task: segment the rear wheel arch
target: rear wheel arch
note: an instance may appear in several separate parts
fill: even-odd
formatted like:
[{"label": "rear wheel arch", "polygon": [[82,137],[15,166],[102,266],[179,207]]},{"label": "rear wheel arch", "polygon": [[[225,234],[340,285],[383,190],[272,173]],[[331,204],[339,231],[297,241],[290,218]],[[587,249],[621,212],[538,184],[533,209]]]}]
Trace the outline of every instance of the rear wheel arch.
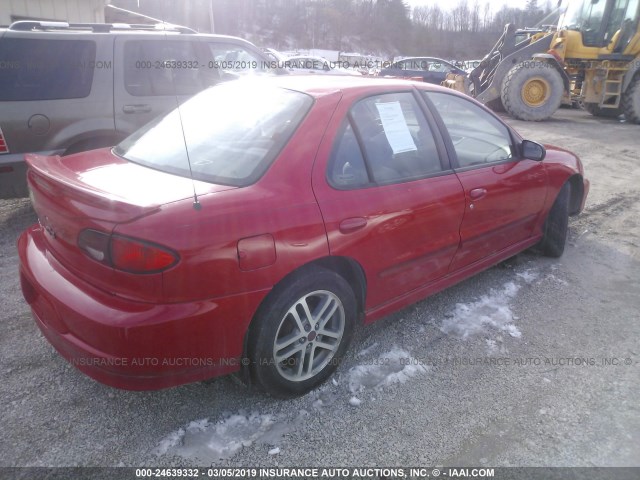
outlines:
[{"label": "rear wheel arch", "polygon": [[336,257],[324,257],[313,262],[308,265],[315,265],[333,271],[345,279],[352,289],[357,301],[359,315],[363,317],[365,308],[367,285],[366,276],[363,269],[359,263],[353,259],[345,257]]},{"label": "rear wheel arch", "polygon": [[247,337],[248,337],[253,321],[258,315],[260,311],[273,297],[277,295],[288,285],[298,280],[305,275],[312,275],[314,270],[320,268],[331,271],[339,275],[350,285],[357,302],[359,316],[363,316],[366,298],[366,277],[364,271],[358,262],[351,258],[336,256],[329,256],[314,260],[302,266],[291,272],[281,279],[264,298],[256,310],[248,328]]},{"label": "rear wheel arch", "polygon": [[273,397],[288,398],[306,393],[325,381],[338,367],[348,347],[359,316],[357,296],[353,287],[343,275],[347,270],[340,273],[326,266],[343,269],[343,263],[324,260],[310,263],[289,274],[273,288],[261,303],[251,321],[245,337],[245,355],[242,362],[243,368],[239,378],[245,383],[250,382]]},{"label": "rear wheel arch", "polygon": [[[361,324],[364,317],[367,285],[365,272],[356,260],[346,257],[330,256],[317,259],[298,268],[281,279],[263,299],[251,318],[244,336],[243,351],[243,359],[249,358],[250,343],[255,336],[255,332],[258,322],[264,311],[287,287],[308,275],[312,275],[318,269],[330,271],[342,277],[350,286],[356,302],[358,317],[355,324]],[[245,363],[236,376],[239,381],[246,385],[252,383],[249,368]]]}]

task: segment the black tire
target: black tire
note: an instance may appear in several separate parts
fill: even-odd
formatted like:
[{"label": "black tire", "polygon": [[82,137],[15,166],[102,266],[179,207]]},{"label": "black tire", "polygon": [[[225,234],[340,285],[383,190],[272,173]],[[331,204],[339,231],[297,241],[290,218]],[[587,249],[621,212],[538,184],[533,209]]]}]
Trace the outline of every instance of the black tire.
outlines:
[{"label": "black tire", "polygon": [[516,65],[509,71],[502,85],[501,97],[505,110],[514,118],[527,121],[540,121],[550,118],[560,106],[564,91],[564,83],[561,75],[553,65],[543,62],[526,61]]},{"label": "black tire", "polygon": [[634,77],[624,93],[622,99],[622,106],[626,120],[631,123],[640,124],[640,74],[636,73]]},{"label": "black tire", "polygon": [[614,108],[601,108],[598,104],[594,103],[584,103],[584,109],[592,115],[597,117],[610,118],[616,118],[623,113],[623,107]]},{"label": "black tire", "polygon": [[570,201],[570,185],[567,181],[563,186],[557,196],[545,222],[543,229],[544,232],[543,237],[539,244],[539,248],[544,255],[555,258],[559,257],[563,254],[567,238],[568,232],[569,205]]},{"label": "black tire", "polygon": [[[256,314],[249,335],[248,350],[251,377],[255,384],[274,397],[289,398],[305,394],[326,380],[337,368],[351,340],[357,315],[356,301],[353,291],[344,278],[332,271],[322,268],[315,268],[302,271],[275,288]],[[328,310],[332,314],[323,319]]]}]

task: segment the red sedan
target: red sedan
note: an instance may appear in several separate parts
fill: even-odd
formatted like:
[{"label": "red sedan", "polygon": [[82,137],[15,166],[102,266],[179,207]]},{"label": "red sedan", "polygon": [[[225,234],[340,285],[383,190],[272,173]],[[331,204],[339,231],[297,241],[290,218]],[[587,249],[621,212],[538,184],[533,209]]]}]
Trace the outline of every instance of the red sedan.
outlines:
[{"label": "red sedan", "polygon": [[28,181],[39,222],[21,235],[19,242],[22,291],[43,334],[67,360],[92,378],[115,387],[138,390],[168,387],[238,371],[271,394],[284,397],[303,394],[327,379],[340,363],[357,323],[368,323],[441,290],[536,244],[544,255],[559,256],[564,250],[569,215],[581,212],[589,187],[579,158],[567,151],[525,140],[482,105],[459,93],[423,83],[346,77],[326,78],[289,77],[235,82],[211,88],[138,131],[116,147],[64,157],[28,156]]}]

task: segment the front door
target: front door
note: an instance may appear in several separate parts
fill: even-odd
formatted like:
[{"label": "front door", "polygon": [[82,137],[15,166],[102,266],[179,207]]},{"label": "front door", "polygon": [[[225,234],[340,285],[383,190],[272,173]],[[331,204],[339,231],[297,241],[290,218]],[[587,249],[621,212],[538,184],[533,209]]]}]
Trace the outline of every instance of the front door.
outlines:
[{"label": "front door", "polygon": [[456,173],[464,189],[465,201],[464,219],[460,228],[461,246],[451,266],[452,271],[464,267],[527,239],[532,235],[534,226],[543,206],[547,184],[547,176],[542,162],[519,158],[511,135],[507,127],[478,105],[460,96],[438,92],[430,92],[426,94],[443,120],[455,151]]}]

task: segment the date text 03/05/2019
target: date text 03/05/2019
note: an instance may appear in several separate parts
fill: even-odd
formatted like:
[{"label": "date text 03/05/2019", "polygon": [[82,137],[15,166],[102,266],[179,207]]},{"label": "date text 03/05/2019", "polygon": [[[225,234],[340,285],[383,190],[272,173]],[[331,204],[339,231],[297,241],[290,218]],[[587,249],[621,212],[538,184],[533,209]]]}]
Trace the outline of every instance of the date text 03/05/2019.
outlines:
[{"label": "date text 03/05/2019", "polygon": [[261,478],[301,479],[318,478],[323,479],[380,478],[397,479],[404,478],[437,478],[442,476],[456,478],[491,478],[495,476],[495,470],[491,468],[433,468],[429,467],[403,468],[366,467],[358,468],[322,468],[318,467],[304,468],[280,467],[257,468],[209,467],[201,468],[136,468],[135,473],[136,478],[165,478],[169,477],[230,479],[235,478],[242,478],[246,479]]}]

